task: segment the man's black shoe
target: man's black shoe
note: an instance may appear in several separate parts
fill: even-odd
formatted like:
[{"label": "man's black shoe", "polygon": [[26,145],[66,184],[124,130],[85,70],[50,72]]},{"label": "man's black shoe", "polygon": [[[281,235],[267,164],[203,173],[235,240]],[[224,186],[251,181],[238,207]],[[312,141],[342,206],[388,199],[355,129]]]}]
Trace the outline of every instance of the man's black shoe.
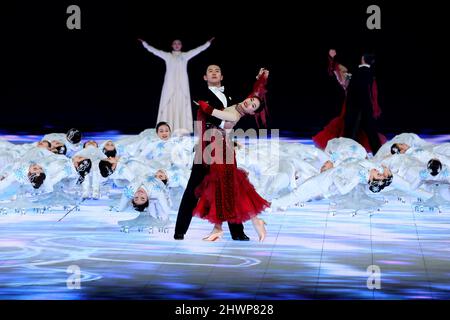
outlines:
[{"label": "man's black shoe", "polygon": [[247,235],[243,234],[240,235],[236,236],[233,236],[232,238],[233,240],[240,241],[249,241],[250,239]]},{"label": "man's black shoe", "polygon": [[184,240],[184,234],[174,234],[174,239],[177,240]]}]

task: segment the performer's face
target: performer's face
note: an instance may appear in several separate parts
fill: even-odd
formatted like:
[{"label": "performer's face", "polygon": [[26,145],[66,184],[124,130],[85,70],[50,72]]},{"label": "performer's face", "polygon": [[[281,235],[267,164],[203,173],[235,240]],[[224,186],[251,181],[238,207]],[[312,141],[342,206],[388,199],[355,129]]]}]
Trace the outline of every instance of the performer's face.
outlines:
[{"label": "performer's face", "polygon": [[107,141],[104,146],[104,149],[107,151],[111,151],[115,150],[115,146],[113,142],[111,141]]},{"label": "performer's face", "polygon": [[333,168],[333,163],[329,160],[327,161],[323,164],[323,165],[320,170],[321,173],[330,169]]},{"label": "performer's face", "polygon": [[157,136],[162,140],[168,140],[170,137],[171,132],[169,127],[165,125],[161,125],[158,129]]},{"label": "performer's face", "polygon": [[259,108],[260,104],[260,103],[259,99],[255,98],[246,98],[241,104],[246,114],[254,114],[257,109]]},{"label": "performer's face", "polygon": [[148,196],[146,192],[141,188],[139,189],[138,189],[134,195],[133,200],[133,202],[137,205],[141,205],[147,202],[148,200]]},{"label": "performer's face", "polygon": [[84,148],[88,147],[89,146],[99,147],[98,146],[98,145],[95,141],[91,140],[89,142],[88,140],[85,144]]},{"label": "performer's face", "polygon": [[379,180],[381,180],[385,178],[384,174],[379,172],[377,169],[372,169],[370,170],[369,181],[373,181],[374,179]]},{"label": "performer's face", "polygon": [[29,173],[31,174],[35,174],[39,176],[40,174],[44,173],[44,172],[43,168],[39,165],[35,164],[31,164],[33,165],[30,165],[29,169]]},{"label": "performer's face", "polygon": [[74,157],[73,158],[73,163],[75,167],[75,168],[79,168],[78,167],[80,163],[81,162],[86,159],[87,159],[87,158],[80,156],[76,156]]},{"label": "performer's face", "polygon": [[166,173],[164,171],[160,170],[158,170],[155,175],[156,178],[162,181],[165,180],[167,180],[168,179]]},{"label": "performer's face", "polygon": [[51,144],[52,148],[56,148],[64,145],[62,144],[64,143],[59,142],[61,141],[54,140],[50,142],[52,143]]},{"label": "performer's face", "polygon": [[174,40],[172,43],[172,47],[173,51],[181,51],[182,47],[182,42],[179,40]]},{"label": "performer's face", "polygon": [[216,65],[209,65],[204,76],[204,80],[208,82],[208,86],[221,86],[221,82],[223,78],[220,67]]},{"label": "performer's face", "polygon": [[44,140],[42,141],[41,141],[37,143],[37,147],[42,148],[49,150],[50,150],[50,146],[48,141]]},{"label": "performer's face", "polygon": [[403,143],[397,143],[397,145],[399,149],[401,154],[403,154],[411,147],[407,144]]}]

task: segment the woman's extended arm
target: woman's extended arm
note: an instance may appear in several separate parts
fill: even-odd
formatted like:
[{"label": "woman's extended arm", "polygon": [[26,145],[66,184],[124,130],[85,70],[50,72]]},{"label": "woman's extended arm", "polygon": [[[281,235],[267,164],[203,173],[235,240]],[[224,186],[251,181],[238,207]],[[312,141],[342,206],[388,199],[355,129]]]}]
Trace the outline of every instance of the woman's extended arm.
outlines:
[{"label": "woman's extended arm", "polygon": [[231,107],[226,108],[222,111],[217,109],[214,109],[212,112],[212,116],[222,120],[232,122],[236,122],[240,120],[241,116],[235,109],[232,105]]},{"label": "woman's extended arm", "polygon": [[217,118],[225,121],[236,122],[241,118],[241,115],[236,111],[235,106],[231,106],[227,108],[226,107],[223,111],[214,108],[204,101],[200,101],[197,103],[203,112],[207,114],[211,115]]},{"label": "woman's extended arm", "polygon": [[211,44],[211,41],[215,38],[213,38],[209,40],[204,44],[196,48],[186,52],[184,54],[187,59],[188,60],[189,60],[197,55],[208,48]]}]

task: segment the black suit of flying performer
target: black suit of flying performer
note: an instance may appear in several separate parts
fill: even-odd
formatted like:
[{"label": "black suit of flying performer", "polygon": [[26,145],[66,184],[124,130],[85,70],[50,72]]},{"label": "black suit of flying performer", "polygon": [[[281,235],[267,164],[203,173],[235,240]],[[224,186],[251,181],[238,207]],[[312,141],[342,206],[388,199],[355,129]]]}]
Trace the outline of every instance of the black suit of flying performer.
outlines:
[{"label": "black suit of flying performer", "polygon": [[371,95],[374,78],[373,72],[370,67],[361,65],[351,80],[348,88],[346,108],[345,125],[345,131],[344,136],[357,141],[357,133],[361,128],[367,135],[372,153],[375,154],[381,146],[381,142],[377,132],[375,119],[373,116],[373,105]]}]

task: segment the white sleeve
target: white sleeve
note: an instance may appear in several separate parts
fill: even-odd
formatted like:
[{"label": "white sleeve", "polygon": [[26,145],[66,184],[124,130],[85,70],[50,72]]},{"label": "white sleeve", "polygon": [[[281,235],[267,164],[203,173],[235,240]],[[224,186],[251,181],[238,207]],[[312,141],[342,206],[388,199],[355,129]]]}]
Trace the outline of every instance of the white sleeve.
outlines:
[{"label": "white sleeve", "polygon": [[148,42],[143,42],[143,44],[144,48],[158,57],[166,61],[168,58],[170,54],[170,53],[160,50],[157,49],[147,43]]},{"label": "white sleeve", "polygon": [[2,180],[0,182],[0,196],[1,196],[3,192],[7,192],[5,191],[16,181],[13,175],[14,174],[10,174]]},{"label": "white sleeve", "polygon": [[334,183],[341,195],[345,195],[351,191],[359,184],[360,180],[359,176],[355,175],[348,179],[349,178],[343,178],[340,176],[335,176],[335,181]]},{"label": "white sleeve", "polygon": [[429,192],[421,189],[413,189],[413,188],[410,183],[409,183],[398,175],[394,175],[393,178],[391,186],[396,189],[410,194],[417,197],[424,199],[429,199],[432,195],[433,194]]},{"label": "white sleeve", "polygon": [[128,197],[124,194],[122,194],[117,210],[119,211],[123,211],[128,207],[130,199],[129,201]]},{"label": "white sleeve", "polygon": [[157,200],[159,206],[158,207],[162,210],[158,210],[158,216],[163,217],[161,218],[167,219],[169,215],[170,211],[170,206],[167,198],[163,192],[157,192],[155,197]]},{"label": "white sleeve", "polygon": [[209,41],[204,44],[196,48],[186,52],[184,54],[187,60],[189,60],[200,53],[205,50],[210,46],[210,42]]},{"label": "white sleeve", "polygon": [[98,163],[100,162],[96,162],[96,164],[94,170],[91,169],[92,177],[92,184],[95,191],[96,187],[98,190],[100,187],[101,182],[106,180],[108,179],[103,178],[100,173]]},{"label": "white sleeve", "polygon": [[154,145],[155,144],[153,141],[149,142],[147,140],[142,149],[140,147],[142,146],[138,145],[140,146],[136,149],[135,156],[138,157],[142,157],[147,158],[147,156],[153,152],[155,148]]},{"label": "white sleeve", "polygon": [[[128,181],[130,184],[135,178],[137,173],[132,172],[128,166],[124,163],[120,165],[123,167],[121,168],[119,168],[120,172],[119,176],[118,174],[119,179],[124,179]],[[119,169],[117,167],[116,170],[118,170]]]}]

